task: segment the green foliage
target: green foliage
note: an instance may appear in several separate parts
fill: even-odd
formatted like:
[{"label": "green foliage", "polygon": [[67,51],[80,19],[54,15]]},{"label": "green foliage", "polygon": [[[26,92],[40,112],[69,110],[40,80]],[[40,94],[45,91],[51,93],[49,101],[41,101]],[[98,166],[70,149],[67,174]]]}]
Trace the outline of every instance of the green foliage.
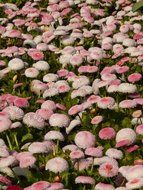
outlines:
[{"label": "green foliage", "polygon": [[27,133],[27,134],[23,136],[21,141],[23,142],[29,140],[33,139],[33,135],[31,133]]},{"label": "green foliage", "polygon": [[133,8],[133,12],[137,11],[143,7],[143,0],[140,0],[140,1],[134,4]]}]

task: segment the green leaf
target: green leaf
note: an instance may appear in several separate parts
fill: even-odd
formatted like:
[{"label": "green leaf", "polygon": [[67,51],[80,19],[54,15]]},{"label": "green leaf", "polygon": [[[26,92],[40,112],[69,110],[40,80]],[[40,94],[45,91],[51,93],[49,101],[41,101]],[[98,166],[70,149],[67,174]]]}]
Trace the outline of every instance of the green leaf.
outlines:
[{"label": "green leaf", "polygon": [[135,3],[132,10],[133,10],[134,13],[136,11],[143,7],[143,0],[138,1],[140,2]]},{"label": "green leaf", "polygon": [[122,120],[122,126],[125,127],[129,127],[131,125],[131,121],[130,118],[126,117]]},{"label": "green leaf", "polygon": [[27,140],[31,140],[33,137],[33,135],[29,133],[25,135],[22,137],[22,142],[23,142]]}]

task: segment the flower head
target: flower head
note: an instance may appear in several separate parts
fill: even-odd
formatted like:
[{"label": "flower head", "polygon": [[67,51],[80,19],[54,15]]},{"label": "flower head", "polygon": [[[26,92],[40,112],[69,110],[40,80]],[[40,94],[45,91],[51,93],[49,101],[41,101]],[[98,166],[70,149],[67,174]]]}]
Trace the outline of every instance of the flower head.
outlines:
[{"label": "flower head", "polygon": [[52,171],[52,172],[56,173],[60,173],[64,171],[67,171],[69,167],[67,161],[64,159],[60,157],[56,157],[51,159],[46,163],[46,170]]},{"label": "flower head", "polygon": [[96,139],[94,135],[88,131],[81,131],[77,133],[75,137],[75,144],[80,148],[87,149],[85,148],[93,147],[95,145]]}]

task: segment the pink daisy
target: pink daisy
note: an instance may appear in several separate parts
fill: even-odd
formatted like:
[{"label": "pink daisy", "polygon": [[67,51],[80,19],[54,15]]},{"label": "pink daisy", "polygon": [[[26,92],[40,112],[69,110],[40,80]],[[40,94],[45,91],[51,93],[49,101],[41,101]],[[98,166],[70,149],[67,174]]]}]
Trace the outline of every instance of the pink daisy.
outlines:
[{"label": "pink daisy", "polygon": [[136,134],[133,129],[129,128],[124,128],[120,130],[119,130],[116,135],[116,144],[117,142],[116,147],[119,147],[127,145],[127,146],[133,144],[136,140]]},{"label": "pink daisy", "polygon": [[141,124],[137,126],[136,129],[136,133],[142,135],[143,135],[143,124]]},{"label": "pink daisy", "polygon": [[78,183],[85,184],[89,184],[94,185],[95,184],[95,180],[91,177],[87,176],[78,176],[77,178],[76,176],[75,183],[78,184]]},{"label": "pink daisy", "polygon": [[98,157],[102,157],[103,154],[102,149],[104,148],[100,147],[89,147],[91,148],[87,148],[85,151],[85,154],[89,156]]},{"label": "pink daisy", "polygon": [[19,164],[20,168],[26,168],[33,165],[36,161],[36,158],[31,154],[33,153],[27,152],[20,152],[22,153],[18,153],[16,156],[16,158],[19,162]]},{"label": "pink daisy", "polygon": [[39,109],[35,112],[43,118],[43,119],[48,120],[53,113],[53,111],[48,109],[40,108],[42,109]]},{"label": "pink daisy", "polygon": [[95,145],[96,139],[94,135],[88,131],[81,131],[77,133],[75,137],[75,141],[74,139],[76,145],[81,148],[85,149],[89,147],[93,147]]},{"label": "pink daisy", "polygon": [[28,55],[34,60],[42,60],[44,58],[44,54],[40,51],[35,49],[31,49],[28,51]]},{"label": "pink daisy", "polygon": [[115,100],[111,97],[104,97],[100,99],[99,99],[97,103],[98,107],[104,109],[110,108],[109,107],[114,105],[115,104]]},{"label": "pink daisy", "polygon": [[69,109],[68,114],[70,115],[74,115],[80,112],[81,110],[82,112],[83,106],[81,105],[76,105],[74,106],[73,106]]},{"label": "pink daisy", "polygon": [[120,102],[119,105],[120,108],[124,108],[129,109],[127,108],[132,108],[136,107],[137,104],[136,103],[134,100],[124,100]]},{"label": "pink daisy", "polygon": [[48,161],[46,164],[46,170],[52,171],[52,172],[56,173],[60,173],[64,171],[67,171],[69,167],[68,164],[68,162],[64,159],[60,157],[56,157],[54,158],[53,158],[49,160]]},{"label": "pink daisy", "polygon": [[72,152],[71,150],[70,157],[72,160],[84,158],[84,153],[80,150],[73,150]]},{"label": "pink daisy", "polygon": [[110,127],[108,127],[101,129],[99,132],[99,136],[100,138],[105,140],[109,139],[113,139],[115,137],[116,133],[114,129]]},{"label": "pink daisy", "polygon": [[81,73],[92,73],[97,72],[98,68],[97,66],[93,66],[88,65],[84,66],[80,66],[78,69],[78,72]]},{"label": "pink daisy", "polygon": [[134,145],[130,147],[126,150],[129,154],[130,153],[133,152],[139,149],[140,147],[138,145]]},{"label": "pink daisy", "polygon": [[98,171],[99,171],[99,174],[103,177],[112,177],[117,175],[118,173],[118,166],[115,164],[108,162],[101,164]]},{"label": "pink daisy", "polygon": [[126,188],[129,189],[138,189],[142,187],[143,187],[143,178],[135,178],[131,180],[126,183]]},{"label": "pink daisy", "polygon": [[134,100],[137,104],[142,105],[143,105],[143,98],[135,98]]},{"label": "pink daisy", "polygon": [[142,79],[142,75],[139,73],[132,73],[134,74],[130,74],[128,77],[128,81],[132,83],[134,83]]},{"label": "pink daisy", "polygon": [[104,190],[102,189],[107,190],[114,190],[115,189],[114,186],[110,185],[112,184],[101,183],[101,182],[97,184],[96,183],[95,190]]},{"label": "pink daisy", "polygon": [[103,117],[101,116],[96,116],[91,120],[91,124],[97,125],[98,124],[102,122],[103,121]]},{"label": "pink daisy", "polygon": [[30,189],[35,190],[39,190],[42,189],[40,190],[44,189],[42,190],[49,188],[50,187],[50,183],[46,181],[40,181],[35,183],[34,183],[30,186],[23,189],[26,190],[30,190]]}]

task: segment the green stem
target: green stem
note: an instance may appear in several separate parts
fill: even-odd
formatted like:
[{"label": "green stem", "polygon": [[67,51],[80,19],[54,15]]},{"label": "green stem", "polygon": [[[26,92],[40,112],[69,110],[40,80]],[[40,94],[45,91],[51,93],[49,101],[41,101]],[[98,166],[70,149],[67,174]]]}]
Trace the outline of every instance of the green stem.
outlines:
[{"label": "green stem", "polygon": [[53,156],[57,155],[56,154],[56,147],[54,147],[53,150]]},{"label": "green stem", "polygon": [[17,147],[19,150],[19,144],[18,143],[17,136],[18,135],[14,134],[14,139]]},{"label": "green stem", "polygon": [[93,171],[94,163],[92,163],[91,168],[91,173]]},{"label": "green stem", "polygon": [[83,190],[86,190],[86,186],[84,184]]},{"label": "green stem", "polygon": [[14,149],[12,148],[12,144],[11,144],[9,136],[6,134],[6,137],[10,150]]},{"label": "green stem", "polygon": [[68,184],[68,172],[65,177],[66,183],[66,187]]}]

